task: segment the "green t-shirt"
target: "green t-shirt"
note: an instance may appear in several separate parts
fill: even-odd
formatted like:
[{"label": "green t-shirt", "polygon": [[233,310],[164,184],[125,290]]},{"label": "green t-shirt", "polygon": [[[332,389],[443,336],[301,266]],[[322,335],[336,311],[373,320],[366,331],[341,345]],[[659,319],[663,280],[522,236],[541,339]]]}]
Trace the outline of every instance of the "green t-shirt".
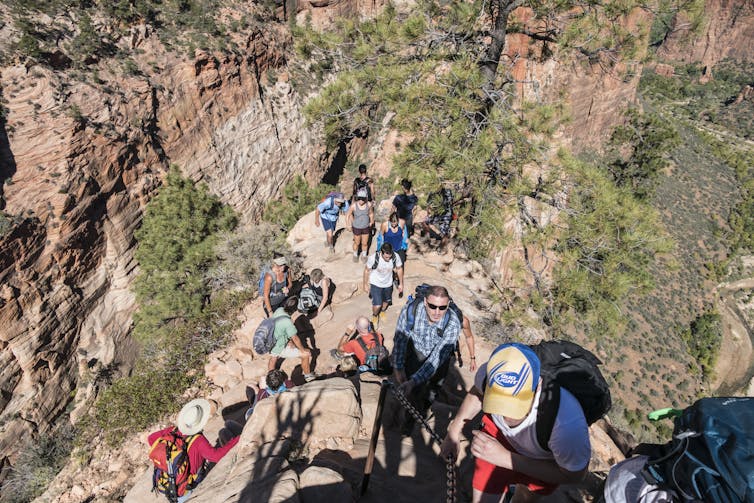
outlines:
[{"label": "green t-shirt", "polygon": [[271,349],[271,354],[276,355],[281,353],[291,338],[298,333],[293,322],[282,306],[274,311],[273,316],[276,320],[275,324],[274,335],[276,341],[275,346]]}]

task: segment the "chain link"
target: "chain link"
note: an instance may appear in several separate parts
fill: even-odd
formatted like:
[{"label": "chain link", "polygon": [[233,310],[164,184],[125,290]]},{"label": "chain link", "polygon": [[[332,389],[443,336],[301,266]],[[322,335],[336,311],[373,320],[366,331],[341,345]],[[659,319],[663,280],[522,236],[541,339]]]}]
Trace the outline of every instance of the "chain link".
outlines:
[{"label": "chain link", "polygon": [[[441,446],[443,440],[431,427],[424,417],[392,381],[386,380],[391,392],[402,406],[412,415],[415,420],[419,422],[435,441]],[[456,503],[456,463],[455,456],[452,454],[446,457],[446,503]]]}]

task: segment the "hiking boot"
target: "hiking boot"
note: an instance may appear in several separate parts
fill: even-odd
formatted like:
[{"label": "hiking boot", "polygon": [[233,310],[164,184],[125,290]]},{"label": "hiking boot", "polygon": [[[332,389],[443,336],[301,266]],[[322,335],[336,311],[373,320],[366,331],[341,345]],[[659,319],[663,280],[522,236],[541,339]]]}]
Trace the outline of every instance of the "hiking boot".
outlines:
[{"label": "hiking boot", "polygon": [[330,246],[329,250],[329,254],[332,255],[335,253],[334,247]]},{"label": "hiking boot", "polygon": [[380,323],[382,323],[386,321],[386,314],[383,310],[381,313],[380,311],[379,317]]},{"label": "hiking boot", "polygon": [[371,318],[372,325],[376,327],[378,325],[379,321],[379,320],[378,316],[374,315]]},{"label": "hiking boot", "polygon": [[308,383],[319,378],[320,377],[317,373],[313,372],[312,373],[306,374],[304,374],[304,378],[307,383]]}]

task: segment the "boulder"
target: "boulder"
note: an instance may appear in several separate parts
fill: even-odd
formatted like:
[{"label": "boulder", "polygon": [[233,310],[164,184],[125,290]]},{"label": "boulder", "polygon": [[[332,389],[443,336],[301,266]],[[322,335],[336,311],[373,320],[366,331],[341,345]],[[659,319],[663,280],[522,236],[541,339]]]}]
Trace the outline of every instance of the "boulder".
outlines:
[{"label": "boulder", "polygon": [[249,432],[250,440],[259,442],[272,441],[282,436],[296,438],[305,444],[311,439],[325,439],[331,437],[341,437],[354,438],[358,436],[362,415],[355,388],[351,382],[341,377],[317,381],[293,388],[288,392],[260,401],[244,430]]},{"label": "boulder", "polygon": [[335,502],[342,502],[353,501],[353,491],[350,484],[346,482],[341,474],[330,468],[322,466],[309,466],[301,475],[299,481],[299,494],[303,503],[314,503],[326,501]]},{"label": "boulder", "polygon": [[359,286],[358,282],[354,282],[343,282],[338,284],[332,299],[333,304],[338,304],[342,303],[351,298],[357,293]]}]

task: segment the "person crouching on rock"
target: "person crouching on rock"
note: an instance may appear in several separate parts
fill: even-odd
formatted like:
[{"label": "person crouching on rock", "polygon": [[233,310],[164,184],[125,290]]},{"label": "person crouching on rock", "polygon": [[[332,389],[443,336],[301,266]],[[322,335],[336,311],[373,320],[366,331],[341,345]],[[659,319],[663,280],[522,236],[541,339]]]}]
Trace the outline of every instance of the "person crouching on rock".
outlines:
[{"label": "person crouching on rock", "polygon": [[271,357],[268,363],[268,371],[274,370],[277,366],[279,359],[290,358],[301,358],[301,366],[306,382],[316,379],[317,375],[312,372],[310,367],[311,359],[311,351],[305,348],[298,335],[296,327],[291,318],[298,308],[298,297],[293,296],[286,299],[282,306],[273,313],[272,317],[276,319],[274,331],[275,344],[270,352]]}]

